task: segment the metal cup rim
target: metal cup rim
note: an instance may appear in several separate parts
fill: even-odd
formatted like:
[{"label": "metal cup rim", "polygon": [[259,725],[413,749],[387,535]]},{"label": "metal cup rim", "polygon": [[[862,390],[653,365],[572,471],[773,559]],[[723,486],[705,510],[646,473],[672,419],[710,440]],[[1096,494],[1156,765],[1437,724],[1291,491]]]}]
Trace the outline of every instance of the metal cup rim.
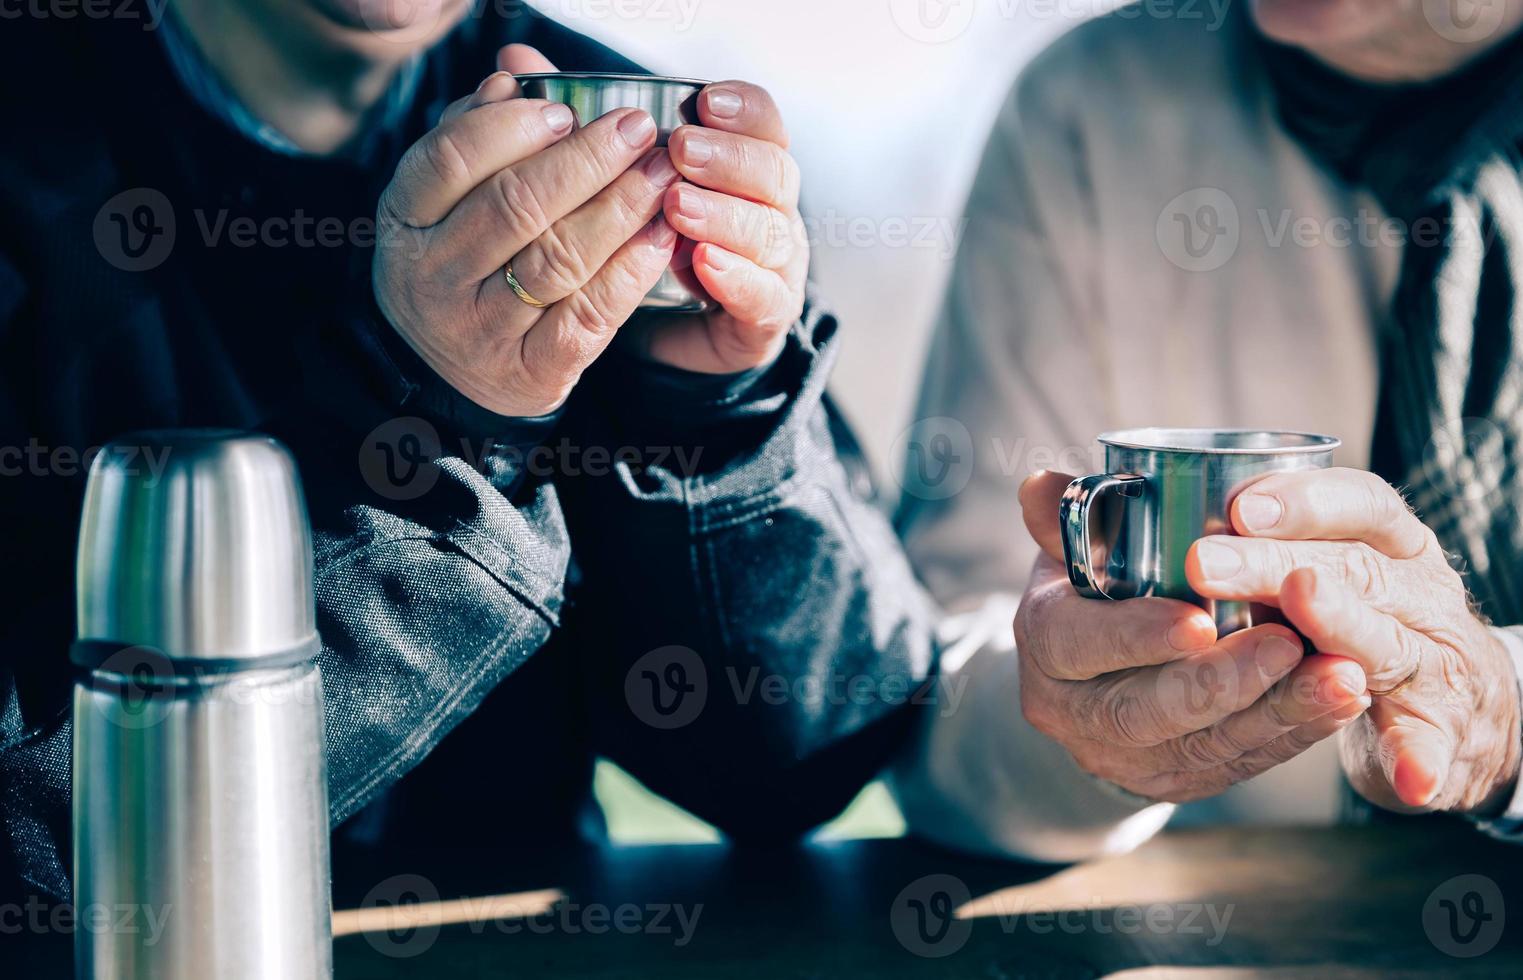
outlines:
[{"label": "metal cup rim", "polygon": [[709,81],[671,76],[646,75],[630,73],[570,72],[549,72],[547,73],[528,73],[515,76],[520,85],[527,81],[562,80],[605,82],[630,82],[663,85],[694,87],[701,89],[714,83]]},{"label": "metal cup rim", "polygon": [[[1291,430],[1240,428],[1143,427],[1109,432],[1100,435],[1097,441],[1108,447],[1187,455],[1260,456],[1307,455],[1331,452],[1342,446],[1342,439],[1328,435]],[[1287,443],[1271,446],[1204,446],[1187,444],[1188,437],[1207,434],[1218,436],[1267,436]]]}]

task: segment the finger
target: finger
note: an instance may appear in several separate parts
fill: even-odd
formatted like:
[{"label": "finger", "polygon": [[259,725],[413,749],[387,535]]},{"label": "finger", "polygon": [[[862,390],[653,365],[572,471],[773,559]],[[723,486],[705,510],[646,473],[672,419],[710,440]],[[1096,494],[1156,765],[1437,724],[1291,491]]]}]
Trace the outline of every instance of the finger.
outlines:
[{"label": "finger", "polygon": [[1166,773],[1141,782],[1132,791],[1149,798],[1165,802],[1184,803],[1216,796],[1232,786],[1253,778],[1289,761],[1350,726],[1362,716],[1369,706],[1369,698],[1360,697],[1275,739],[1267,744],[1215,769],[1202,772]]},{"label": "finger", "polygon": [[701,93],[698,101],[699,119],[703,126],[716,130],[749,136],[773,143],[785,149],[790,146],[790,138],[775,100],[767,90],[752,84],[740,81],[726,81],[710,85]]},{"label": "finger", "polygon": [[1217,637],[1214,620],[1199,608],[1177,600],[1149,597],[1109,603],[1084,599],[1074,591],[1061,564],[1045,556],[1039,562],[1014,624],[1019,653],[1049,677],[1062,680],[1088,680],[1123,670],[1168,663],[1212,647]]},{"label": "finger", "polygon": [[406,151],[380,201],[379,212],[384,222],[415,228],[430,228],[445,220],[465,197],[498,172],[542,152],[564,139],[574,130],[575,118],[567,107],[538,100],[512,99],[478,106],[435,128]]},{"label": "finger", "polygon": [[1366,696],[1366,677],[1357,664],[1343,658],[1322,655],[1305,657],[1294,670],[1249,707],[1210,727],[1192,732],[1157,747],[1172,771],[1197,772],[1210,770],[1230,763],[1327,714]]},{"label": "finger", "polygon": [[675,164],[687,179],[700,186],[788,211],[796,210],[799,200],[801,177],[797,163],[784,149],[771,142],[694,126],[682,126],[672,134],[669,144]]},{"label": "finger", "polygon": [[487,77],[472,94],[450,103],[441,115],[438,125],[449,122],[472,110],[488,104],[504,102],[517,97],[520,93],[520,88],[515,78],[509,72],[499,71]]},{"label": "finger", "polygon": [[1359,540],[1395,559],[1410,559],[1437,545],[1433,535],[1394,488],[1372,473],[1348,469],[1273,474],[1262,479],[1237,496],[1231,508],[1232,522],[1240,535],[1299,540]]},{"label": "finger", "polygon": [[703,288],[735,320],[736,338],[742,349],[740,353],[771,345],[779,331],[798,321],[803,311],[803,290],[795,290],[781,273],[760,266],[723,248],[707,243],[699,243],[693,251],[693,271]]},{"label": "finger", "polygon": [[1027,531],[1047,555],[1061,563],[1066,561],[1059,518],[1062,498],[1074,478],[1068,475],[1051,471],[1040,471],[1027,478],[1020,487],[1019,498]]},{"label": "finger", "polygon": [[436,245],[437,258],[459,282],[480,281],[497,276],[505,265],[551,227],[610,185],[653,146],[657,135],[653,118],[641,109],[612,112],[539,153],[502,170],[471,192],[442,224]]},{"label": "finger", "polygon": [[[1435,583],[1419,563],[1394,560],[1362,542],[1318,541],[1286,541],[1219,535],[1200,539],[1191,548],[1186,557],[1187,581],[1204,598],[1277,604],[1284,580],[1296,569],[1316,569],[1330,579],[1341,583],[1381,610],[1395,611],[1400,604],[1435,589]],[[1456,578],[1451,586],[1456,590],[1462,587]]]},{"label": "finger", "polygon": [[[555,303],[584,287],[620,247],[647,225],[659,213],[664,193],[679,177],[665,150],[656,147],[639,164],[624,173],[589,202],[558,221],[511,259],[515,276],[526,291],[542,302]],[[500,277],[493,276],[490,285],[512,312],[528,309]]]},{"label": "finger", "polygon": [[1409,681],[1422,663],[1422,653],[1428,641],[1392,616],[1378,610],[1346,586],[1320,570],[1307,568],[1294,572],[1284,581],[1279,605],[1287,620],[1321,652],[1341,655],[1357,662],[1366,673],[1370,691],[1376,695]]},{"label": "finger", "polygon": [[1454,753],[1454,745],[1443,730],[1421,717],[1378,698],[1371,712],[1371,719],[1378,734],[1379,761],[1386,780],[1404,806],[1421,809],[1430,807],[1446,784]]},{"label": "finger", "polygon": [[605,350],[622,324],[627,321],[663,274],[675,250],[678,237],[662,217],[657,217],[645,230],[626,243],[583,288],[552,307],[523,337],[521,348],[523,375],[537,390],[528,393],[559,404],[565,400],[585,369]]},{"label": "finger", "polygon": [[509,44],[498,50],[496,61],[498,68],[516,75],[538,73],[553,73],[558,71],[555,65],[535,48],[522,44]]},{"label": "finger", "polygon": [[1215,647],[1167,665],[1127,672],[1108,682],[1104,679],[1089,683],[1101,686],[1098,695],[1079,707],[1080,724],[1089,731],[1099,731],[1118,744],[1142,747],[1153,746],[1211,727],[1250,707],[1300,663],[1304,654],[1300,641],[1286,628],[1272,625],[1241,631],[1223,639]]},{"label": "finger", "polygon": [[793,266],[805,241],[803,222],[774,208],[683,183],[670,188],[664,202],[664,212],[668,220],[680,234],[694,241],[711,243],[767,269],[783,271]]}]

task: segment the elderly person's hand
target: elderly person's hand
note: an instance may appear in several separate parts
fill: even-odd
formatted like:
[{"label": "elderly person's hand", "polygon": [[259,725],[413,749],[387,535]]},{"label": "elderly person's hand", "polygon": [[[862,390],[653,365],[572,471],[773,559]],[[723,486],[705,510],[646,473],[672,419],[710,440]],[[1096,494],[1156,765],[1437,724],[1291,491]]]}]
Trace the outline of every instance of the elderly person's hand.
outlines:
[{"label": "elderly person's hand", "polygon": [[720,308],[703,317],[665,317],[644,335],[647,355],[665,363],[701,373],[734,373],[769,364],[779,353],[789,330],[803,311],[810,252],[799,208],[800,173],[788,151],[789,137],[777,106],[765,89],[733,80],[708,86],[698,99],[701,126],[679,127],[670,140],[670,155],[686,180],[668,190],[663,210],[672,227],[695,244],[691,255],[693,276]]},{"label": "elderly person's hand", "polygon": [[1355,788],[1373,803],[1392,809],[1448,810],[1483,815],[1502,808],[1518,776],[1520,761],[1519,696],[1514,667],[1502,642],[1472,610],[1461,577],[1451,569],[1434,534],[1412,513],[1396,490],[1369,473],[1336,469],[1268,476],[1239,495],[1232,506],[1233,526],[1240,536],[1211,536],[1194,544],[1187,563],[1190,583],[1203,597],[1273,604],[1318,650],[1347,657],[1363,667],[1374,703],[1365,720],[1350,729],[1343,742],[1344,767]]},{"label": "elderly person's hand", "polygon": [[1264,625],[1218,639],[1213,620],[1197,606],[1165,598],[1140,598],[1117,602],[1098,602],[1079,597],[1067,579],[1058,524],[1059,500],[1071,477],[1043,472],[1028,480],[1020,492],[1027,528],[1044,549],[1015,621],[1023,712],[1032,725],[1065,747],[1083,769],[1140,796],[1159,801],[1182,802],[1210,796],[1292,758],[1351,723],[1367,709],[1366,676],[1355,661],[1334,656],[1304,656],[1301,640],[1284,626]]},{"label": "elderly person's hand", "polygon": [[[774,360],[803,311],[810,254],[805,227],[799,211],[801,172],[789,152],[789,135],[778,107],[766,89],[741,81],[725,81],[707,86],[696,101],[700,125],[680,126],[669,140],[669,156],[683,179],[667,188],[661,207],[667,222],[685,239],[674,264],[681,276],[713,300],[717,308],[704,315],[649,315],[640,317],[637,327],[621,339],[652,360],[699,373],[730,374],[764,366]],[[557,70],[533,49],[510,45],[499,58],[501,67],[516,74]]]},{"label": "elderly person's hand", "polygon": [[[380,311],[426,362],[454,388],[477,404],[505,416],[542,416],[558,408],[662,274],[676,250],[678,235],[660,214],[663,195],[680,177],[664,150],[656,149],[657,127],[648,112],[630,109],[613,112],[579,129],[570,107],[523,98],[511,73],[489,75],[475,93],[448,106],[438,126],[407,151],[380,202],[373,284]],[[519,283],[543,307],[529,303],[514,291],[504,272],[509,263]]]}]

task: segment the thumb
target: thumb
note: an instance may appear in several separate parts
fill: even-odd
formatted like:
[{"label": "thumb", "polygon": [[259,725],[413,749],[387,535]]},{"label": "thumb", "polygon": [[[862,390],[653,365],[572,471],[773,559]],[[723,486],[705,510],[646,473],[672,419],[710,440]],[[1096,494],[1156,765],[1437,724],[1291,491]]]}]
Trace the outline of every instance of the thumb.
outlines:
[{"label": "thumb", "polygon": [[496,57],[497,69],[510,72],[515,75],[538,73],[552,73],[560,70],[535,48],[521,44],[510,44],[500,49]]},{"label": "thumb", "polygon": [[1047,555],[1061,563],[1065,560],[1059,516],[1062,496],[1074,479],[1070,475],[1049,471],[1040,471],[1027,479],[1020,488],[1019,497],[1027,530]]}]

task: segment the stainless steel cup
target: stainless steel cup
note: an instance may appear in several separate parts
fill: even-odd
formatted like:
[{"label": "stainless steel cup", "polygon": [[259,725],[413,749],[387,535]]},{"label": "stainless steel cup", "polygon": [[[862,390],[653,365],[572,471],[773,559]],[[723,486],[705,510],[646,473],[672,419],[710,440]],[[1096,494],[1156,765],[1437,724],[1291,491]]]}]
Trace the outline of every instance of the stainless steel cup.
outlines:
[{"label": "stainless steel cup", "polygon": [[[582,122],[590,122],[612,111],[623,108],[640,108],[650,113],[658,126],[658,146],[666,146],[673,131],[683,124],[698,124],[697,96],[710,83],[699,80],[611,73],[544,73],[519,75],[517,79],[525,97],[563,103],[573,108]],[[696,292],[690,279],[683,276],[691,271],[669,268],[641,305],[642,310],[689,313],[706,312],[709,302]]]},{"label": "stainless steel cup", "polygon": [[1252,609],[1245,603],[1211,601],[1198,596],[1186,581],[1185,560],[1190,546],[1204,535],[1231,533],[1230,502],[1245,486],[1270,473],[1328,468],[1340,440],[1327,436],[1289,432],[1147,428],[1100,435],[1109,473],[1084,477],[1072,482],[1061,503],[1061,525],[1070,580],[1078,592],[1089,598],[1110,599],[1157,596],[1179,599],[1201,606],[1214,616],[1221,635],[1254,625]]},{"label": "stainless steel cup", "polygon": [[[317,650],[310,533],[294,463],[281,445],[270,438],[221,430],[134,435],[107,446],[92,463],[77,555],[73,786],[76,976],[114,980],[280,980],[331,976],[329,837],[321,679],[311,659]],[[157,924],[158,928],[112,929],[117,921]]]}]

